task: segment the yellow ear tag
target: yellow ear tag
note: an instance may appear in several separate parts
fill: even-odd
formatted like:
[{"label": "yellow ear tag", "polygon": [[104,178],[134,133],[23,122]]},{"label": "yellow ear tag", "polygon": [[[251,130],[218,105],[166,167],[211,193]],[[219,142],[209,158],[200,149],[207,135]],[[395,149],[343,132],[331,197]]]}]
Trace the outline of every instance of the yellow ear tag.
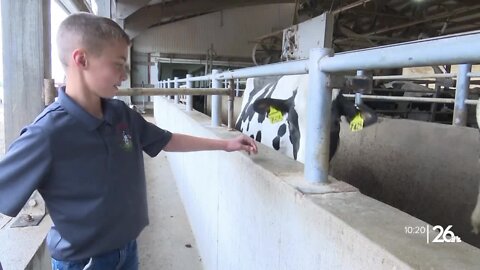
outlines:
[{"label": "yellow ear tag", "polygon": [[282,112],[276,109],[272,106],[269,107],[268,117],[270,120],[270,121],[272,124],[280,122],[283,120],[283,116]]},{"label": "yellow ear tag", "polygon": [[357,113],[353,119],[352,119],[350,123],[350,127],[351,131],[355,132],[363,129],[364,121],[360,113]]}]

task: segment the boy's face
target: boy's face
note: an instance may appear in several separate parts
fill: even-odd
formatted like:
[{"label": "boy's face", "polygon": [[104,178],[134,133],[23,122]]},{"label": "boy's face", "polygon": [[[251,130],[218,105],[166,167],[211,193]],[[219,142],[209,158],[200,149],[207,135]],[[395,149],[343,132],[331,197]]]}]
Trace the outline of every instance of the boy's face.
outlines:
[{"label": "boy's face", "polygon": [[117,86],[120,86],[121,82],[127,79],[127,67],[126,63],[128,54],[128,45],[122,41],[113,41],[105,44],[105,45],[100,55],[96,56],[91,54],[87,56],[88,62],[88,68],[85,69],[85,81],[87,88],[98,96],[104,98],[110,98],[114,96],[118,90]]}]

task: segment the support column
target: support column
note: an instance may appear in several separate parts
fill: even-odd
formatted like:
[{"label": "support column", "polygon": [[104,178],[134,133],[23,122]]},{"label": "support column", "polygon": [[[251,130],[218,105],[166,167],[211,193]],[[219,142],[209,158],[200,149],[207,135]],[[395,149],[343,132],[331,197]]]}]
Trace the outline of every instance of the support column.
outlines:
[{"label": "support column", "polygon": [[[174,88],[179,88],[178,77],[174,77]],[[174,104],[179,104],[179,96],[177,93],[174,97]]]},{"label": "support column", "polygon": [[[186,111],[192,111],[193,109],[193,97],[192,95],[188,95],[187,97],[186,104]],[[187,78],[186,85],[187,88],[192,88],[193,86],[193,82],[188,79],[192,77],[192,74],[187,74],[186,77]]]},{"label": "support column", "polygon": [[466,126],[467,120],[467,106],[465,103],[466,98],[467,100],[470,83],[470,78],[467,74],[471,72],[472,64],[463,64],[459,66],[457,78],[455,98],[454,112],[453,119],[453,125],[458,126]]},{"label": "support column", "polygon": [[321,48],[316,48],[310,50],[309,65],[309,86],[307,102],[307,120],[306,143],[305,162],[304,173],[307,181],[313,183],[328,183],[329,156],[330,134],[330,126],[331,104],[332,94],[331,89],[328,85],[328,74],[320,70],[320,60],[331,53],[331,49]]},{"label": "support column", "polygon": [[[363,94],[365,93],[357,92],[355,94],[355,105],[357,105],[357,106],[363,103],[362,98],[362,94]],[[365,76],[366,74],[364,70],[357,70],[357,76]]]},{"label": "support column", "polygon": [[96,15],[105,17],[109,18],[113,18],[112,14],[114,11],[112,8],[112,4],[111,0],[92,0],[96,2],[98,9],[97,13]]},{"label": "support column", "polygon": [[[220,95],[212,95],[211,114],[211,123],[213,127],[219,127],[221,124],[221,100],[222,100]],[[221,81],[216,79],[215,77],[218,72],[219,74],[219,71],[213,68],[212,73],[212,88],[222,88]]]},{"label": "support column", "polygon": [[2,33],[3,55],[4,85],[4,113],[5,143],[6,149],[18,136],[22,128],[33,121],[38,114],[43,110],[42,89],[44,79],[51,79],[51,63],[50,0],[2,0]]}]

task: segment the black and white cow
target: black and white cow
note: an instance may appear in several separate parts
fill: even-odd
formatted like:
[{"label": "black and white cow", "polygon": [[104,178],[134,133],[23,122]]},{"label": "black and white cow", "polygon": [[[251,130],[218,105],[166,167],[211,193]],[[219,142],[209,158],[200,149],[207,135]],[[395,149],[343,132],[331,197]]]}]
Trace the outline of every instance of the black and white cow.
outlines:
[{"label": "black and white cow", "polygon": [[[243,97],[241,113],[236,121],[236,129],[262,143],[285,154],[294,159],[304,163],[306,140],[306,109],[308,90],[308,75],[291,75],[259,78],[251,78],[247,80],[246,87]],[[345,99],[338,91],[334,91],[332,100],[330,142],[330,160],[335,153],[339,143],[340,117],[344,115],[349,123],[357,115],[363,118],[363,126],[367,126],[376,122],[377,118],[376,113],[365,105],[361,105],[357,108],[354,103]]]}]

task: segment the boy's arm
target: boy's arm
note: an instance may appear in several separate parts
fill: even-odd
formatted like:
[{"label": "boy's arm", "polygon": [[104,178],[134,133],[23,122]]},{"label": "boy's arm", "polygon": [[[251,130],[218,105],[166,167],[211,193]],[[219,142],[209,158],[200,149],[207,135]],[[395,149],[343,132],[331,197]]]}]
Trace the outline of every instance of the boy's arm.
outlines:
[{"label": "boy's arm", "polygon": [[242,135],[232,139],[223,140],[217,139],[211,139],[186,135],[177,133],[173,133],[172,137],[163,150],[169,152],[188,152],[193,151],[216,150],[221,150],[229,152],[236,151],[245,151],[250,154],[251,153],[257,153],[257,147],[255,142],[252,138]]},{"label": "boy's arm", "polygon": [[43,180],[50,170],[52,160],[52,156],[50,152],[50,139],[40,127],[36,126],[30,126],[22,130],[21,135],[18,139],[13,142],[8,151],[0,162],[0,213],[13,217],[17,215],[27,201],[34,190],[41,186]]}]

